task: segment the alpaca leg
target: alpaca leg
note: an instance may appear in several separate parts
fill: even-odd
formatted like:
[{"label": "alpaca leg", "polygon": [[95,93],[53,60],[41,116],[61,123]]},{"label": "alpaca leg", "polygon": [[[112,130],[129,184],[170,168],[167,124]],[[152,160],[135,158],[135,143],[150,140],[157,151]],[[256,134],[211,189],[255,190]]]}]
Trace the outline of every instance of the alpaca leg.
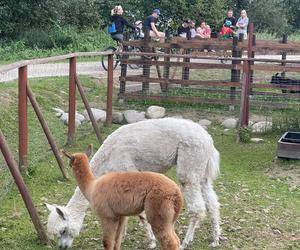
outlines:
[{"label": "alpaca leg", "polygon": [[151,225],[153,232],[155,236],[159,242],[162,250],[178,250],[180,245],[180,241],[176,234],[174,229],[174,225],[178,216],[180,208],[179,207],[179,211],[176,207],[175,201],[165,200],[160,200],[160,202],[152,202],[158,200],[156,192],[151,194],[148,194],[148,198],[145,202],[145,211],[148,221]]},{"label": "alpaca leg", "polygon": [[168,223],[166,224],[162,224],[160,220],[155,221],[157,222],[152,223],[152,225],[153,231],[161,246],[161,249],[164,250],[179,250],[180,244],[179,238],[178,237],[175,232],[174,227],[173,225]]},{"label": "alpaca leg", "polygon": [[114,250],[120,250],[121,248],[122,237],[124,232],[124,228],[127,223],[128,219],[129,218],[124,216],[119,219],[119,223],[116,235],[115,242]]},{"label": "alpaca leg", "polygon": [[151,227],[152,226],[148,223],[145,212],[142,212],[139,216],[140,219],[142,223],[146,234],[148,239],[149,243],[148,247],[151,249],[157,248],[156,247],[156,239]]},{"label": "alpaca leg", "polygon": [[213,226],[213,241],[211,244],[212,247],[215,247],[219,245],[219,239],[221,234],[220,221],[220,214],[219,210],[220,204],[219,206],[218,198],[215,192],[211,183],[208,183],[203,185],[203,195],[206,202],[206,206],[209,214],[211,218]]},{"label": "alpaca leg", "polygon": [[195,230],[198,225],[201,218],[205,216],[205,212],[206,210],[205,206],[205,202],[202,196],[201,187],[201,185],[197,183],[198,184],[182,184],[182,190],[186,203],[187,208],[189,215],[189,223],[187,232],[183,241],[180,249],[182,250],[186,248],[193,240]]},{"label": "alpaca leg", "polygon": [[101,218],[101,222],[103,231],[103,237],[102,239],[104,250],[114,250],[115,245],[115,241],[117,232],[119,225],[119,219],[113,218]]}]

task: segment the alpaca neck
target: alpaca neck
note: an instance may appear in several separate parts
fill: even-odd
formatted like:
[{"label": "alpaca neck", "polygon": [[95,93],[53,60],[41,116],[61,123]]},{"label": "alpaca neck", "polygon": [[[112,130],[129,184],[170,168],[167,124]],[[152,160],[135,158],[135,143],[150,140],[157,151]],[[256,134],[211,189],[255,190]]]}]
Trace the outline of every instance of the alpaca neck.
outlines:
[{"label": "alpaca neck", "polygon": [[81,164],[81,166],[74,168],[73,167],[73,172],[77,181],[79,187],[81,191],[87,200],[89,200],[91,188],[93,184],[96,179],[91,170],[89,166],[89,164]]}]

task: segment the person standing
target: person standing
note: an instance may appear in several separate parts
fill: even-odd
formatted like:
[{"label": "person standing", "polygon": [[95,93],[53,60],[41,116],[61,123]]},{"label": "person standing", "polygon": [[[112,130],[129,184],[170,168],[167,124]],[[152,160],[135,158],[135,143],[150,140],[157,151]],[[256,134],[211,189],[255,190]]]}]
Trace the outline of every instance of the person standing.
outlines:
[{"label": "person standing", "polygon": [[158,31],[155,25],[156,22],[160,14],[160,10],[159,9],[155,9],[151,12],[153,13],[145,19],[144,26],[145,32],[149,32],[150,37],[158,38],[161,41],[159,42],[164,42],[165,37],[165,33]]},{"label": "person standing", "polygon": [[226,22],[226,21],[230,21],[231,23],[231,27],[229,28],[233,28],[236,24],[236,19],[233,15],[233,10],[231,9],[230,8],[227,12],[227,14],[223,22],[223,26]]},{"label": "person standing", "polygon": [[238,37],[240,36],[238,35],[243,34],[243,39],[247,39],[247,29],[249,22],[249,17],[248,19],[246,10],[242,10],[241,13],[241,15],[237,21],[236,25],[237,29],[237,31],[236,33]]},{"label": "person standing", "polygon": [[118,41],[122,42],[124,39],[124,34],[123,36],[124,31],[124,27],[127,26],[135,30],[135,26],[132,25],[128,23],[128,21],[122,16],[124,11],[121,5],[117,5],[119,6],[115,6],[111,11],[111,22],[114,22],[116,30],[116,32],[112,33],[111,34],[112,39]]}]

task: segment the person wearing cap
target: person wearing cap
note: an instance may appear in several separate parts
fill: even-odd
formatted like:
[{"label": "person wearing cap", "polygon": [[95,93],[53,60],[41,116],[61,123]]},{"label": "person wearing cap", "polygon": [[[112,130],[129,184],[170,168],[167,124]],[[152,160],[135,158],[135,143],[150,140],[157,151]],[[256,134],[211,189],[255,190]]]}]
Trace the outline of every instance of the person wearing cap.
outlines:
[{"label": "person wearing cap", "polygon": [[145,19],[144,26],[145,32],[149,31],[149,33],[150,37],[154,37],[159,38],[160,42],[164,42],[165,34],[166,33],[160,32],[158,31],[155,25],[156,22],[160,14],[160,10],[159,9],[155,9],[151,12],[153,13]]}]

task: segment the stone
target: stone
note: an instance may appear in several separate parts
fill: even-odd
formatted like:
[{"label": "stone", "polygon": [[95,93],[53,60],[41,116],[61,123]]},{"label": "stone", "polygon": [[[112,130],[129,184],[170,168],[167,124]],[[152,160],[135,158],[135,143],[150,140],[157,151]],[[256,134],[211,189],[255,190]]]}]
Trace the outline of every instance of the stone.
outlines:
[{"label": "stone", "polygon": [[166,111],[164,107],[156,106],[151,106],[147,108],[146,113],[146,117],[150,119],[155,119],[162,118],[166,115],[165,114]]},{"label": "stone", "polygon": [[272,122],[268,121],[261,121],[259,122],[258,122],[252,125],[252,132],[255,133],[264,133],[272,129]]},{"label": "stone", "polygon": [[63,113],[64,114],[65,113],[62,109],[56,108],[52,108],[52,110],[56,111],[56,115],[57,117],[61,117]]},{"label": "stone", "polygon": [[124,117],[126,122],[129,123],[134,123],[140,121],[145,120],[145,112],[139,112],[135,110],[126,110],[124,113]]},{"label": "stone", "polygon": [[112,122],[116,124],[123,124],[124,122],[124,117],[123,113],[119,112],[113,112],[112,117]]},{"label": "stone", "polygon": [[[94,108],[91,108],[91,110],[93,114],[94,118],[97,122],[99,121],[104,122],[106,119],[106,111]],[[91,121],[90,120],[87,110],[84,110],[83,113],[84,116],[87,121]]]},{"label": "stone", "polygon": [[198,123],[202,126],[206,126],[206,127],[211,125],[212,122],[209,120],[205,119],[201,119],[201,121],[200,119]]},{"label": "stone", "polygon": [[260,138],[252,138],[251,137],[250,142],[259,143],[263,142],[264,140]]},{"label": "stone", "polygon": [[84,116],[84,115],[81,114],[76,111],[75,118],[76,119],[80,121],[81,123],[85,121],[86,120]]},{"label": "stone", "polygon": [[237,127],[237,119],[233,118],[227,118],[229,119],[225,119],[222,123],[222,127],[223,126],[225,127],[223,128],[232,129]]}]

